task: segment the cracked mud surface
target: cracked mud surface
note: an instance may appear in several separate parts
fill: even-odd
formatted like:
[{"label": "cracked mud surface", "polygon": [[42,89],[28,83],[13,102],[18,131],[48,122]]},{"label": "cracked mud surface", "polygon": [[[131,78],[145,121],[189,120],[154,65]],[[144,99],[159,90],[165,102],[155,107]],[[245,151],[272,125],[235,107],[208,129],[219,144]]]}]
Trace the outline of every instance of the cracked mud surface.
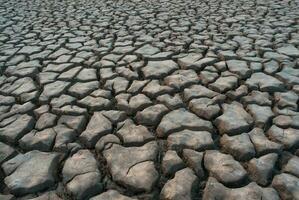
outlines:
[{"label": "cracked mud surface", "polygon": [[299,199],[299,105],[299,0],[231,0],[227,1],[213,0],[157,0],[142,1],[64,0],[60,1],[46,0],[0,0],[0,199],[23,199],[48,200],[71,199],[112,200],[149,200],[153,199],[176,200],[236,200],[275,199],[294,200]]}]

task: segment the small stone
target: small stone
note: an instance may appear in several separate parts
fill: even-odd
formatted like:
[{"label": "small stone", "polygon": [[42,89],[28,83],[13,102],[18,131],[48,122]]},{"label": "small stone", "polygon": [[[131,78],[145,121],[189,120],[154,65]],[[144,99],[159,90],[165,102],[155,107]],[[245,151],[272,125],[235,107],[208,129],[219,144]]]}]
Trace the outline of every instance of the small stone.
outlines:
[{"label": "small stone", "polygon": [[56,133],[54,129],[50,128],[49,129],[45,129],[41,131],[38,131],[34,130],[27,134],[19,140],[19,144],[22,149],[27,150],[33,150],[46,151],[50,151],[53,146],[54,140],[55,142]]},{"label": "small stone", "polygon": [[85,81],[92,81],[97,80],[96,69],[89,68],[85,68],[83,69],[82,69],[76,77],[76,80],[80,81],[78,82]]},{"label": "small stone", "polygon": [[104,136],[96,143],[95,148],[98,153],[102,152],[105,149],[107,149],[111,147],[113,143],[114,144],[121,144],[120,139],[116,136],[112,134],[109,134]]},{"label": "small stone", "polygon": [[264,58],[268,59],[272,59],[282,62],[280,61],[287,60],[290,58],[288,56],[278,53],[272,51],[268,51],[264,53]]},{"label": "small stone", "polygon": [[161,51],[156,47],[151,46],[153,45],[147,44],[139,48],[134,52],[137,54],[139,54],[145,57],[155,54]]},{"label": "small stone", "polygon": [[221,109],[220,108],[218,104],[211,99],[207,98],[200,98],[198,99],[193,99],[189,102],[189,106],[190,110],[194,112],[198,116],[205,119],[210,120],[213,118],[215,118],[219,114]]},{"label": "small stone", "polygon": [[286,45],[284,46],[283,46],[277,49],[278,52],[292,57],[299,57],[299,50],[295,47],[292,45]]},{"label": "small stone", "polygon": [[76,176],[68,183],[66,187],[69,192],[78,199],[84,199],[89,198],[101,192],[103,188],[103,186],[101,182],[101,177],[99,173],[97,172],[91,172],[84,174],[80,174]]},{"label": "small stone", "polygon": [[175,174],[174,178],[170,180],[166,183],[162,189],[160,196],[160,200],[166,200],[170,199],[175,200],[182,200],[182,199],[186,200],[190,200],[194,198],[195,197],[195,193],[197,189],[196,185],[198,184],[198,178],[190,168],[185,168],[175,173]]},{"label": "small stone", "polygon": [[30,193],[34,193],[42,191],[54,185],[56,180],[55,178],[58,167],[59,155],[55,153],[45,153],[37,151],[31,151],[25,154],[20,154],[4,163],[2,167],[4,171],[7,176],[4,181],[7,186],[12,193],[18,196],[23,195]]},{"label": "small stone", "polygon": [[52,83],[50,83],[45,85],[43,91],[40,96],[40,100],[43,102],[46,102],[51,99],[51,98],[60,96],[67,88],[70,84],[69,82],[61,81],[56,81]]},{"label": "small stone", "polygon": [[129,106],[129,100],[131,96],[131,94],[125,93],[120,93],[122,94],[117,94],[119,95],[115,96],[115,98],[117,102],[117,106],[116,104],[117,109],[124,111],[128,112],[126,113],[132,112]]},{"label": "small stone", "polygon": [[189,53],[189,54],[183,57],[178,59],[178,63],[182,69],[187,69],[191,67],[193,63],[197,61],[203,57],[202,54],[198,53]]},{"label": "small stone", "polygon": [[87,82],[81,83],[83,82],[77,82],[68,89],[69,94],[78,98],[82,98],[86,96],[92,92],[93,91],[97,89],[99,85],[99,82],[97,81],[90,81],[92,82]]},{"label": "small stone", "polygon": [[42,48],[41,46],[25,46],[17,52],[20,54],[33,54],[37,52],[39,52],[43,49]]},{"label": "small stone", "polygon": [[160,95],[169,93],[169,92],[173,91],[173,88],[170,87],[165,85],[161,85],[159,82],[159,80],[154,80],[150,81],[143,89],[142,92],[146,94],[147,96],[151,97],[155,97]]},{"label": "small stone", "polygon": [[231,189],[226,187],[220,183],[214,178],[210,177],[207,182],[205,187],[203,196],[203,200],[219,199],[226,200],[240,200],[238,199],[251,200],[259,199],[268,200],[280,200],[280,198],[277,192],[272,188],[263,188],[259,186],[254,182],[251,183],[243,187],[239,188]]},{"label": "small stone", "polygon": [[134,69],[130,69],[132,68],[125,66],[121,66],[123,67],[118,67],[115,69],[116,73],[123,77],[124,77],[129,80],[131,80],[138,79],[138,75],[137,71],[134,71]]},{"label": "small stone", "polygon": [[296,111],[298,106],[297,103],[298,99],[299,101],[299,97],[295,92],[289,91],[287,92],[282,92],[284,93],[278,92],[274,93],[274,97],[276,102],[276,106],[281,109],[286,108],[284,107],[289,107],[289,109]]},{"label": "small stone", "polygon": [[129,145],[140,145],[152,140],[154,140],[154,135],[145,127],[141,125],[135,125],[133,121],[130,119],[128,119],[122,123],[119,124],[119,127],[122,127],[117,130],[117,134],[121,139],[124,144]]},{"label": "small stone", "polygon": [[15,103],[15,98],[11,96],[8,96],[0,95],[0,103],[1,107],[3,105],[11,105]]},{"label": "small stone", "polygon": [[295,147],[295,148],[298,147],[299,141],[299,137],[298,130],[296,129],[291,128],[285,129],[280,128],[274,125],[272,125],[270,129],[267,131],[267,135],[272,141],[277,142],[283,144],[283,145],[285,149],[289,149]]},{"label": "small stone", "polygon": [[271,106],[272,104],[269,94],[266,92],[262,92],[254,90],[248,95],[244,97],[242,97],[241,102],[244,104],[256,104],[262,106]]},{"label": "small stone", "polygon": [[75,116],[69,115],[62,115],[59,119],[57,123],[58,124],[63,124],[77,132],[78,134],[82,132],[84,129],[87,122],[87,120],[86,116],[82,115]]},{"label": "small stone", "polygon": [[218,73],[215,72],[205,71],[206,70],[202,71],[201,70],[199,78],[201,82],[205,85],[206,85],[213,82],[219,77]]},{"label": "small stone", "polygon": [[7,145],[4,143],[0,142],[0,164],[11,158],[17,153],[11,146]]},{"label": "small stone", "polygon": [[236,103],[238,102],[234,102],[230,104],[224,104],[222,105],[223,109],[223,114],[215,120],[215,123],[218,129],[221,134],[225,134],[225,133],[229,135],[235,134],[239,134],[243,132],[245,132],[249,130],[253,123],[253,119],[252,118],[243,108],[242,104]]},{"label": "small stone", "polygon": [[231,99],[236,100],[234,99],[238,99],[248,94],[248,90],[247,86],[243,85],[242,85],[239,87],[234,91],[229,91],[227,94],[227,96]]},{"label": "small stone", "polygon": [[168,136],[167,141],[167,145],[169,149],[177,150],[181,150],[187,148],[195,150],[204,150],[213,148],[214,143],[210,133],[206,131],[198,131],[184,130],[182,131],[173,133]]},{"label": "small stone", "polygon": [[260,128],[254,128],[253,130],[248,133],[248,134],[250,137],[251,141],[253,144],[255,148],[257,155],[261,155],[269,153],[277,153],[281,151],[282,149],[282,145],[274,142],[270,140],[265,136],[264,131]]},{"label": "small stone", "polygon": [[211,65],[217,62],[218,60],[217,58],[211,57],[207,57],[200,59],[190,65],[191,66],[187,68],[193,69],[197,71],[199,71],[203,69],[205,67],[209,65]]},{"label": "small stone", "polygon": [[160,103],[162,103],[168,107],[166,108],[172,109],[170,110],[174,110],[180,107],[182,107],[183,103],[183,102],[180,96],[178,95],[180,94],[174,94],[176,95],[172,96],[168,94],[163,94],[165,95],[158,96],[157,99]]},{"label": "small stone", "polygon": [[80,144],[75,142],[71,142],[66,145],[66,150],[62,150],[67,152],[71,153],[69,154],[72,155],[78,152],[78,151],[83,149],[84,147]]},{"label": "small stone", "polygon": [[255,90],[260,90],[264,92],[277,92],[282,91],[286,88],[285,87],[284,83],[273,77],[269,75],[265,74],[261,72],[259,72],[252,74],[252,76],[248,79],[247,79],[245,83],[250,89]]},{"label": "small stone", "polygon": [[77,175],[94,171],[98,171],[96,161],[91,152],[87,150],[80,150],[75,154],[68,158],[65,163],[62,171],[63,177],[63,182],[66,183],[70,181]]},{"label": "small stone", "polygon": [[280,72],[276,73],[276,76],[287,83],[291,85],[294,85],[295,86],[299,84],[299,80],[298,73],[299,72],[298,68],[293,67],[286,65],[288,66],[284,66],[282,70]]},{"label": "small stone", "polygon": [[297,156],[293,156],[287,163],[283,168],[283,171],[286,172],[287,172],[296,176],[299,177],[299,157]]},{"label": "small stone", "polygon": [[48,72],[44,71],[46,72],[40,72],[38,75],[38,80],[39,84],[43,85],[53,83],[55,81],[56,81],[57,78],[59,74],[54,72]]},{"label": "small stone", "polygon": [[78,135],[75,131],[75,130],[69,128],[65,125],[61,124],[59,124],[52,129],[54,129],[56,134],[55,143],[53,147],[53,150],[63,152],[68,150],[68,149],[67,145],[72,142],[76,139]]},{"label": "small stone", "polygon": [[108,99],[112,98],[112,96],[111,91],[102,89],[98,89],[94,91],[90,94],[90,96],[95,97],[102,97]]},{"label": "small stone", "polygon": [[57,116],[51,113],[45,113],[41,115],[36,123],[35,127],[37,130],[41,130],[54,126],[56,122],[57,118]]},{"label": "small stone", "polygon": [[225,134],[221,137],[220,142],[221,147],[222,147],[225,152],[230,154],[234,156],[234,158],[240,161],[243,161],[248,160],[253,157],[255,156],[255,150],[253,144],[252,145],[249,135],[246,133],[244,133],[239,135],[233,136],[229,136]]},{"label": "small stone", "polygon": [[277,61],[271,60],[271,61],[264,63],[264,71],[268,74],[273,74],[279,70],[279,63]]},{"label": "small stone", "polygon": [[114,190],[109,190],[99,195],[93,197],[89,200],[137,200],[137,199],[126,196],[119,193],[118,191]]},{"label": "small stone", "polygon": [[149,81],[150,80],[145,80],[141,81],[137,80],[134,80],[131,85],[128,89],[127,92],[130,93],[136,94],[142,90]]},{"label": "small stone", "polygon": [[262,66],[263,68],[262,63],[256,62],[251,62],[250,65],[250,69],[254,71],[252,72],[258,72],[262,71]]},{"label": "small stone", "polygon": [[87,146],[91,147],[95,147],[94,146],[99,139],[103,136],[110,133],[112,130],[112,125],[110,121],[99,112],[95,112],[89,122],[87,126],[85,131],[80,135],[80,138]]},{"label": "small stone", "polygon": [[219,61],[221,62],[214,63],[213,67],[214,66],[215,66],[217,70],[222,72],[226,70],[227,69],[226,64],[226,62],[224,61]]},{"label": "small stone", "polygon": [[86,107],[90,109],[92,111],[100,111],[105,109],[109,109],[112,103],[111,101],[105,98],[100,97],[96,97],[88,96],[78,101],[78,104],[84,107]]},{"label": "small stone", "polygon": [[147,65],[141,69],[146,79],[147,78],[162,78],[166,76],[175,70],[178,69],[178,66],[174,61],[170,60],[166,60],[162,61],[149,61]]},{"label": "small stone", "polygon": [[235,73],[241,76],[241,77],[245,78],[249,76],[251,72],[246,62],[245,61],[237,60],[228,60],[227,63],[228,69],[233,73]]},{"label": "small stone", "polygon": [[129,115],[130,114],[143,109],[152,104],[152,102],[146,95],[142,94],[138,94],[130,98],[129,105],[130,110],[128,110]]},{"label": "small stone", "polygon": [[251,104],[247,106],[247,108],[249,112],[253,117],[255,122],[256,127],[260,127],[262,128],[269,123],[269,122],[274,115],[274,114],[271,109],[271,107],[265,106],[260,106],[255,104]]},{"label": "small stone", "polygon": [[118,46],[120,47],[116,47],[113,49],[113,53],[118,54],[127,54],[131,53],[134,49],[134,47],[130,46]]},{"label": "small stone", "polygon": [[101,175],[98,169],[97,163],[91,152],[87,150],[79,150],[79,151],[67,159],[62,170],[63,181],[66,185],[67,190],[78,199],[83,199],[88,198],[97,194],[101,192],[102,190]]},{"label": "small stone", "polygon": [[157,142],[153,141],[138,147],[124,147],[117,144],[113,144],[109,149],[103,151],[103,154],[107,162],[109,170],[112,176],[113,180],[122,185],[126,187],[130,188],[134,191],[151,191],[158,179],[159,175],[155,167],[154,163],[157,157],[158,153],[158,147]]},{"label": "small stone", "polygon": [[50,108],[49,105],[43,105],[38,108],[34,110],[34,114],[36,118],[38,118],[43,114],[48,112]]},{"label": "small stone", "polygon": [[69,69],[69,70],[62,73],[58,76],[58,79],[61,80],[72,80],[78,73],[81,69],[81,67],[76,67]]},{"label": "small stone", "polygon": [[51,200],[62,200],[62,198],[61,198],[57,195],[55,191],[49,191],[51,192],[46,192],[42,194],[35,198],[30,199],[32,198],[29,199],[31,200],[46,200],[44,199]]},{"label": "small stone", "polygon": [[180,89],[185,87],[189,85],[198,83],[199,79],[195,71],[193,70],[178,70],[173,73],[165,78],[164,81],[165,84],[176,89]]},{"label": "small stone", "polygon": [[189,168],[190,167],[200,179],[204,177],[205,175],[205,173],[203,167],[203,160],[204,154],[203,152],[199,152],[192,150],[188,149],[184,149],[182,154],[185,161]]},{"label": "small stone", "polygon": [[[238,58],[238,54],[237,56],[233,51],[229,50],[225,51],[221,51],[220,50],[219,55],[222,60],[227,60],[231,61],[228,59],[236,59]],[[237,59],[236,61],[238,61]]]},{"label": "small stone", "polygon": [[[106,80],[114,78],[117,76],[117,73],[113,72],[112,68],[101,68],[99,72],[101,80]],[[114,64],[113,62],[113,64],[111,63],[112,67]],[[108,61],[109,62],[110,64],[110,61]]]},{"label": "small stone", "polygon": [[115,94],[120,94],[118,93],[124,92],[126,91],[129,85],[129,81],[126,78],[122,77],[115,77],[117,78],[111,79],[107,81],[106,82],[104,86],[107,90],[114,91]]},{"label": "small stone", "polygon": [[254,181],[263,186],[264,186],[268,185],[272,178],[273,173],[275,164],[278,158],[278,155],[274,153],[272,153],[263,156],[257,159],[255,158],[249,161],[248,165],[248,169],[250,176]]},{"label": "small stone", "polygon": [[126,113],[124,111],[112,110],[108,110],[106,111],[102,111],[102,114],[107,118],[114,124],[115,124],[122,121],[126,119]]},{"label": "small stone", "polygon": [[87,110],[86,108],[82,108],[78,106],[74,105],[66,105],[60,108],[54,108],[53,107],[52,112],[58,115],[85,115],[87,114]]},{"label": "small stone", "polygon": [[172,132],[178,131],[184,129],[190,129],[204,131],[208,131],[213,132],[213,127],[211,123],[211,122],[198,118],[195,114],[191,113],[184,109],[179,109],[170,112],[163,117],[160,123],[157,128],[157,133],[158,137],[164,137],[168,135]]},{"label": "small stone", "polygon": [[281,128],[287,128],[291,127],[295,128],[299,128],[299,115],[291,116],[280,115],[276,117],[272,120],[275,125]]},{"label": "small stone", "polygon": [[207,150],[205,154],[204,161],[204,165],[206,169],[210,172],[210,175],[214,177],[221,182],[228,185],[238,184],[244,180],[247,176],[247,173],[239,162],[235,161],[231,155],[227,154],[220,153],[219,151],[213,150]]},{"label": "small stone", "polygon": [[76,98],[68,95],[62,94],[62,95],[56,98],[53,98],[50,103],[53,108],[59,108],[68,104],[74,104],[72,103],[76,101]]},{"label": "small stone", "polygon": [[213,91],[203,86],[199,85],[192,85],[191,87],[184,89],[184,100],[189,101],[195,98],[199,98],[206,97],[211,99],[212,98],[213,98],[220,94],[218,93]]},{"label": "small stone", "polygon": [[12,122],[5,126],[0,128],[0,139],[6,142],[13,143],[15,143],[28,132],[31,131],[34,126],[35,120],[30,116],[26,114],[22,115],[15,115],[9,118],[8,120],[12,120],[10,121]]},{"label": "small stone", "polygon": [[179,170],[183,168],[184,168],[184,164],[181,158],[177,155],[176,151],[168,150],[165,154],[162,161],[162,170],[165,175],[171,175],[175,173]]},{"label": "small stone", "polygon": [[16,198],[14,196],[10,194],[4,195],[5,194],[0,194],[0,199],[3,200],[13,200]]},{"label": "small stone", "polygon": [[282,173],[282,174],[277,175],[273,178],[272,185],[278,192],[281,198],[284,199],[299,199],[299,178],[295,176],[286,173]]},{"label": "small stone", "polygon": [[213,83],[209,85],[209,88],[216,91],[217,92],[223,93],[228,91],[229,90],[233,89],[237,86],[238,80],[238,78],[234,76],[221,76]]},{"label": "small stone", "polygon": [[34,91],[37,89],[36,86],[35,82],[30,78],[29,77],[26,77],[18,79],[16,81],[12,82],[9,84],[4,84],[0,89],[3,94],[8,94],[18,96],[22,94],[29,93]]},{"label": "small stone", "polygon": [[141,111],[137,112],[136,117],[138,123],[145,125],[153,126],[157,125],[160,121],[163,115],[167,113],[168,109],[165,105],[161,104],[157,104],[152,106],[151,106]]}]

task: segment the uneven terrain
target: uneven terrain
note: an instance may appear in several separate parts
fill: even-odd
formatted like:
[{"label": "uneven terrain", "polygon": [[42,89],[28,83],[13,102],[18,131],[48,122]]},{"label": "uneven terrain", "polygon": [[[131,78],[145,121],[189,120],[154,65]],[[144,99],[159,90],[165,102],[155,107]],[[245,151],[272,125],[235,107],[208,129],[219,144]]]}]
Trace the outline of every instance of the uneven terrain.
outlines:
[{"label": "uneven terrain", "polygon": [[121,200],[217,200],[299,200],[299,111],[298,107],[299,91],[299,0],[287,0],[115,0],[0,0],[0,200],[14,199],[57,200],[62,199]]}]

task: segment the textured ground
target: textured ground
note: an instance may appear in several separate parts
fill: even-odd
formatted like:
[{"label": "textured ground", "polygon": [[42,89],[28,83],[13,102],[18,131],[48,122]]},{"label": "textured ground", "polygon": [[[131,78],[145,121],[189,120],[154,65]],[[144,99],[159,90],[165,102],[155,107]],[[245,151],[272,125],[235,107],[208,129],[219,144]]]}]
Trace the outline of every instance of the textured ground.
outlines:
[{"label": "textured ground", "polygon": [[115,1],[93,0],[0,0],[0,199],[37,199],[41,200],[78,199],[107,200],[157,199],[172,200],[254,200],[299,199],[299,111],[298,107],[299,77],[299,0],[157,0],[139,1],[133,0]]}]

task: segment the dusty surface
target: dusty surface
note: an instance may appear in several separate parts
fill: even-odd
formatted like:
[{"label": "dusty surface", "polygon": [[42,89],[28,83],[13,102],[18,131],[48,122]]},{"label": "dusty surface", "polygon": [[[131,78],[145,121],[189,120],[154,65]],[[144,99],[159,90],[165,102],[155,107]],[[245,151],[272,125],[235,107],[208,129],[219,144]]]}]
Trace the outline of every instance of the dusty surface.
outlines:
[{"label": "dusty surface", "polygon": [[119,200],[142,199],[188,200],[197,199],[213,200],[266,199],[299,199],[299,114],[298,105],[299,81],[299,0],[230,0],[226,1],[214,0],[109,1],[97,0],[0,0],[0,186],[0,199],[47,199],[52,200],[65,199]]}]

